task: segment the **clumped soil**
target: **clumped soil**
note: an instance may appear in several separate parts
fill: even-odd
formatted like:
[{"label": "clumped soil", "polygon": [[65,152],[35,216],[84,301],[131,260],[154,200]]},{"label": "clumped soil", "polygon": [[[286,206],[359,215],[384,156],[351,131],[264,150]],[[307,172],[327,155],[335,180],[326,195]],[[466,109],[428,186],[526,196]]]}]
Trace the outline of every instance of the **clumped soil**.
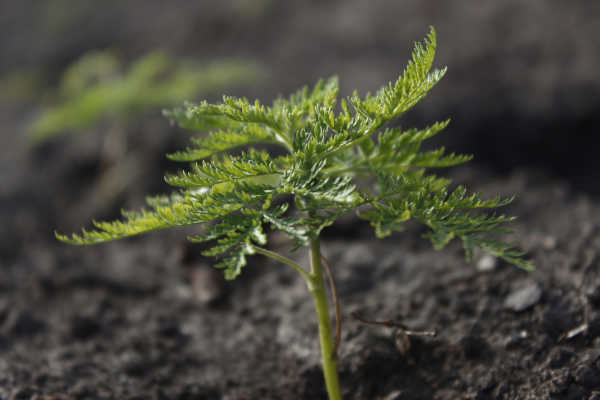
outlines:
[{"label": "clumped soil", "polygon": [[[597,273],[600,251],[598,206],[586,196],[573,194],[567,187],[530,172],[501,178],[465,169],[455,172],[456,178],[489,193],[522,193],[508,212],[520,215],[514,239],[520,241],[538,268],[531,274],[477,254],[472,264],[466,263],[458,246],[435,253],[421,237],[418,226],[383,241],[373,240],[369,227],[350,217],[342,228],[325,233],[323,252],[330,261],[338,286],[343,318],[343,339],[339,354],[342,386],[347,399],[593,399],[599,390],[600,278]],[[62,247],[49,242],[21,254],[3,267],[0,310],[0,392],[2,398],[25,399],[47,396],[69,399],[324,399],[313,305],[304,284],[293,270],[260,257],[252,257],[241,279],[226,283],[193,246],[183,243],[184,232],[165,232],[134,240],[87,248]],[[404,337],[394,329],[361,323],[351,317],[352,311],[369,320],[395,320],[414,330],[436,330],[437,337]],[[567,335],[586,321],[589,329],[568,339]],[[285,241],[275,234],[272,247],[285,251]],[[305,265],[308,257],[301,252],[291,255]]]},{"label": "clumped soil", "polygon": [[[437,91],[409,121],[421,125],[457,112],[456,129],[443,138],[450,149],[475,152],[476,162],[449,172],[454,181],[491,196],[519,194],[516,201],[502,211],[519,216],[509,240],[519,241],[537,268],[528,273],[477,252],[469,264],[456,244],[436,253],[416,225],[384,240],[375,240],[371,227],[351,215],[325,231],[322,244],[336,280],[342,309],[343,336],[339,351],[341,382],[346,400],[453,399],[600,399],[600,210],[597,195],[598,162],[589,157],[598,141],[587,130],[597,122],[597,92],[588,77],[595,52],[584,52],[588,58],[561,57],[571,43],[588,46],[560,29],[554,48],[539,38],[555,38],[543,25],[532,25],[495,51],[488,49],[489,32],[472,28],[477,21],[494,33],[512,32],[523,18],[562,27],[560,15],[589,34],[596,9],[578,1],[562,8],[524,6],[516,1],[466,7],[469,12],[428,8],[418,1],[404,2],[405,13],[384,2],[365,8],[361,2],[263,2],[257,9],[242,1],[223,2],[219,7],[180,1],[166,11],[160,1],[139,0],[131,9],[116,4],[100,9],[85,1],[63,15],[65,2],[56,0],[36,9],[28,1],[7,3],[2,15],[2,73],[14,66],[41,65],[52,78],[79,53],[97,47],[118,46],[131,57],[163,45],[183,54],[234,55],[259,58],[271,68],[269,81],[240,89],[241,93],[267,98],[338,71],[347,92],[355,84],[362,90],[393,78],[408,57],[408,41],[421,39],[430,23],[439,28],[441,57],[451,66],[456,58],[455,77]],[[0,171],[0,399],[232,399],[325,399],[313,305],[305,285],[292,269],[259,256],[251,257],[241,277],[228,283],[185,238],[193,229],[174,230],[94,247],[72,247],[55,242],[51,231],[71,232],[90,220],[117,217],[119,209],[140,207],[145,194],[169,190],[159,177],[178,166],[165,161],[163,154],[184,146],[186,136],[153,113],[127,126],[127,147],[138,166],[132,182],[116,197],[101,197],[98,187],[103,175],[102,146],[109,123],[84,136],[65,137],[38,148],[28,147],[22,132],[39,109],[39,98],[7,102],[0,98],[2,149]],[[437,336],[406,336],[398,329],[362,323],[351,316],[352,312],[367,320],[393,321],[415,331],[436,330]],[[493,81],[475,67],[492,62],[511,83]],[[286,253],[288,242],[275,232],[268,246]],[[305,266],[309,260],[302,250],[289,255]],[[443,44],[457,46],[466,39],[469,46],[444,53]],[[500,63],[506,59],[521,60],[525,66]],[[565,72],[559,80],[552,78],[554,69]],[[37,22],[25,25],[25,16]],[[555,60],[572,60],[557,66]]]}]

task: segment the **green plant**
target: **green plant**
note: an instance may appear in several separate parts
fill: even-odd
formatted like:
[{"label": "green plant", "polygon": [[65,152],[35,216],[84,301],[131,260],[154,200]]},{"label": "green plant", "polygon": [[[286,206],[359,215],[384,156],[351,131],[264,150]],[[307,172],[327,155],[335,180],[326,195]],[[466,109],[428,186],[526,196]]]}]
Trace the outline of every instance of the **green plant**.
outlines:
[{"label": "green plant", "polygon": [[[193,242],[213,242],[214,246],[204,253],[208,256],[220,256],[221,260],[216,266],[224,269],[226,279],[233,279],[241,273],[248,255],[261,254],[288,265],[301,275],[314,299],[318,319],[324,376],[330,399],[341,399],[336,356],[327,301],[323,269],[319,237],[321,231],[335,222],[342,214],[354,212],[371,223],[379,238],[401,230],[406,221],[414,219],[431,228],[426,235],[437,248],[442,248],[455,237],[461,239],[469,259],[475,245],[526,270],[532,267],[513,246],[496,240],[490,235],[509,232],[503,225],[514,218],[484,211],[508,204],[512,200],[497,198],[485,200],[478,194],[469,195],[463,186],[449,191],[450,180],[426,173],[428,169],[453,166],[471,160],[469,155],[444,154],[444,150],[420,151],[421,144],[445,128],[449,121],[436,123],[424,129],[403,129],[387,125],[420,101],[444,75],[445,69],[431,71],[436,47],[436,36],[433,27],[424,43],[417,43],[407,68],[397,81],[364,98],[355,94],[337,104],[338,84],[335,78],[320,82],[311,90],[304,88],[286,100],[278,98],[270,108],[242,98],[224,97],[222,104],[200,103],[166,112],[167,116],[185,128],[196,130],[213,129],[208,137],[193,140],[194,146],[169,156],[173,160],[192,163],[190,169],[165,177],[168,183],[180,189],[170,196],[148,198],[150,209],[137,212],[124,212],[124,221],[95,222],[95,230],[69,236],[57,234],[58,239],[73,244],[94,244],[177,226],[204,224],[203,232],[189,238]],[[266,249],[265,225],[284,232],[293,241],[293,248],[309,247],[311,261],[309,270],[282,255]]]},{"label": "green plant", "polygon": [[41,143],[66,132],[84,132],[105,119],[117,120],[122,124],[145,111],[167,106],[172,106],[200,95],[254,80],[260,78],[260,70],[254,63],[246,61],[224,60],[216,60],[201,66],[193,62],[173,59],[163,52],[158,51],[150,53],[134,61],[126,70],[116,55],[109,50],[88,52],[67,68],[62,77],[58,91],[59,104],[49,108],[39,115],[29,127],[29,136],[33,143]]}]

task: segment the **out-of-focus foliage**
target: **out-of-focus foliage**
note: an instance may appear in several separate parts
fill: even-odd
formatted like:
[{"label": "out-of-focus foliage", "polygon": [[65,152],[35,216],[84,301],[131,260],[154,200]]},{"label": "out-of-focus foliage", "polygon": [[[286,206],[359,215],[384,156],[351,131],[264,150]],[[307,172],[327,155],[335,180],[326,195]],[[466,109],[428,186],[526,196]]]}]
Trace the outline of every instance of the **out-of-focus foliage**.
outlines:
[{"label": "out-of-focus foliage", "polygon": [[84,132],[102,120],[108,118],[123,121],[133,118],[145,111],[173,105],[230,87],[260,79],[261,71],[255,63],[239,60],[216,60],[201,65],[195,62],[173,59],[163,52],[153,52],[142,57],[125,68],[113,51],[90,51],[64,71],[57,94],[59,104],[49,108],[40,114],[29,127],[29,135],[34,143],[40,143],[60,134],[71,132]]}]

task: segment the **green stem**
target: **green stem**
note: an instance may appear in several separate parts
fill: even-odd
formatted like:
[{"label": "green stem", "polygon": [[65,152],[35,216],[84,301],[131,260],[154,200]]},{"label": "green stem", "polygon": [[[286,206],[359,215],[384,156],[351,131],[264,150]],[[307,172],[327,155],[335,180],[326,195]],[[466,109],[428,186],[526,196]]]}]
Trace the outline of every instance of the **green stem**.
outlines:
[{"label": "green stem", "polygon": [[318,317],[320,342],[321,346],[323,371],[329,400],[342,400],[337,367],[337,360],[335,352],[331,326],[331,321],[323,276],[323,270],[321,262],[320,243],[319,238],[311,238],[310,243],[311,267],[311,277],[312,285],[309,285],[313,296]]},{"label": "green stem", "polygon": [[254,245],[251,247],[258,253],[288,265],[295,269],[305,280],[314,300],[318,318],[319,333],[322,357],[322,366],[329,400],[342,400],[337,367],[336,349],[333,338],[331,322],[323,274],[322,257],[320,251],[320,242],[318,238],[311,238],[310,243],[311,269],[310,274],[303,268],[293,261],[281,255],[258,246]]},{"label": "green stem", "polygon": [[311,276],[307,272],[307,271],[298,264],[291,260],[279,254],[263,248],[252,244],[252,248],[258,253],[264,255],[277,261],[281,262],[290,266],[300,273],[310,286],[312,280]]}]

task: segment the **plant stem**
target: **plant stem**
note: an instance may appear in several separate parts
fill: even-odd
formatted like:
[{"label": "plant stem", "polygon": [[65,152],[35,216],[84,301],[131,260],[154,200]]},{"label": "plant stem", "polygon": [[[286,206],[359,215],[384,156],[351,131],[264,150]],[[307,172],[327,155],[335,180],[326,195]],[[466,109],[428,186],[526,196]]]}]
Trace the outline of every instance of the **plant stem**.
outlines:
[{"label": "plant stem", "polygon": [[323,276],[323,270],[321,262],[320,243],[319,238],[311,238],[310,243],[311,269],[311,275],[312,285],[309,285],[313,296],[318,317],[320,342],[321,347],[323,371],[329,400],[342,400],[337,367],[337,362],[331,330],[331,321]]},{"label": "plant stem", "polygon": [[[310,243],[311,269],[310,274],[303,268],[293,261],[276,253],[255,245],[253,245],[253,249],[258,253],[288,265],[300,273],[305,280],[314,300],[316,309],[318,316],[318,321],[323,371],[329,400],[342,400],[337,367],[337,345],[333,342],[331,322],[323,273],[323,269],[322,258],[320,250],[320,242],[318,238],[311,238]],[[339,311],[336,309],[336,319],[338,325],[339,323]],[[336,287],[332,283],[332,288]]]},{"label": "plant stem", "polygon": [[326,271],[329,283],[330,291],[334,306],[335,316],[335,339],[333,353],[337,358],[337,351],[341,342],[341,314],[338,295],[337,294],[337,290],[331,269],[327,260],[325,257],[321,256],[322,261]]},{"label": "plant stem", "polygon": [[252,248],[258,253],[264,255],[277,261],[281,262],[290,266],[300,273],[309,285],[313,282],[311,277],[306,270],[299,265],[293,261],[279,254],[263,248],[252,244]]}]

